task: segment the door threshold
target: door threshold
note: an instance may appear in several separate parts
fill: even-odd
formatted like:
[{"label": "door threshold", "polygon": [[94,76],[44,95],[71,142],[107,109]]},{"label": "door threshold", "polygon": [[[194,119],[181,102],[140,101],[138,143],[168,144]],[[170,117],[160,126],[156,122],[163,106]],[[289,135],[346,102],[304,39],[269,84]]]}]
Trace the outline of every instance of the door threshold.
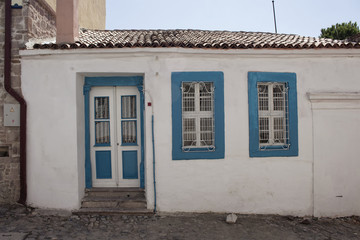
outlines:
[{"label": "door threshold", "polygon": [[113,192],[131,192],[144,191],[144,189],[139,187],[94,187],[92,188],[86,188],[85,191],[88,192],[90,191],[95,192],[100,192],[104,191]]}]

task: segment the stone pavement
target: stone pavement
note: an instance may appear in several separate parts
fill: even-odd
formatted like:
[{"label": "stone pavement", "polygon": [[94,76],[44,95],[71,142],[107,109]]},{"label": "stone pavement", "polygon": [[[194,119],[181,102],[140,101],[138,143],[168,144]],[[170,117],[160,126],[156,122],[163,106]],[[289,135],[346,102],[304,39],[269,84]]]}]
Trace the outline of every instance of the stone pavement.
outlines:
[{"label": "stone pavement", "polygon": [[239,215],[235,224],[229,224],[225,222],[226,214],[215,214],[211,213],[203,214],[164,214],[149,216],[136,216],[122,215],[105,216],[87,215],[77,216],[64,212],[43,211],[24,207],[19,205],[0,205],[0,240],[41,239],[111,239],[134,240],[141,239],[158,240],[167,239],[171,240],[232,239],[267,239],[287,239],[291,240],[300,239],[332,240],[337,239],[360,239],[360,217],[354,217],[330,219],[326,218],[317,219],[313,218],[301,218],[288,216],[266,215]]}]

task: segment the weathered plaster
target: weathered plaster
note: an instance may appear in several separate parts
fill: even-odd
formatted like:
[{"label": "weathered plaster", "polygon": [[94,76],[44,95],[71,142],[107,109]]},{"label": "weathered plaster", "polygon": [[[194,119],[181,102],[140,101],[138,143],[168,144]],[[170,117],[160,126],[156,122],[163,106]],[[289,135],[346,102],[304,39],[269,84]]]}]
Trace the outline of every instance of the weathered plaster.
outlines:
[{"label": "weathered plaster", "polygon": [[[360,180],[352,177],[344,178],[339,186],[334,180],[335,190],[346,184],[353,193],[345,198],[337,198],[338,204],[345,204],[349,207],[335,211],[331,209],[335,204],[325,205],[320,209],[316,197],[325,195],[314,186],[314,163],[321,162],[323,158],[313,154],[314,146],[320,151],[326,151],[326,143],[320,140],[330,139],[341,146],[341,156],[353,158],[357,150],[342,143],[343,139],[334,138],[329,130],[322,129],[316,130],[317,122],[313,124],[313,112],[307,92],[353,92],[360,89],[359,50],[257,50],[233,51],[221,50],[137,49],[95,49],[89,50],[79,49],[77,50],[34,50],[22,51],[23,92],[28,102],[29,145],[28,156],[30,162],[28,179],[30,204],[40,207],[74,209],[79,207],[84,188],[84,159],[83,155],[84,141],[82,117],[83,105],[81,84],[84,76],[95,76],[137,74],[144,74],[145,102],[150,101],[151,94],[155,121],[157,195],[159,211],[232,212],[244,213],[334,216],[360,213],[358,202],[360,194],[357,190]],[[225,98],[225,160],[200,160],[172,161],[171,156],[171,71],[220,71],[224,72]],[[297,76],[299,129],[299,157],[249,158],[248,105],[247,74],[250,71],[295,72]],[[152,107],[145,107],[145,150],[146,193],[149,208],[153,207],[151,119]],[[334,111],[333,121],[339,121],[350,129],[354,125],[358,115],[354,113],[341,121],[342,112]],[[330,165],[322,164],[332,174],[340,163],[339,155],[326,155],[334,164]],[[348,160],[352,162],[343,166],[343,174],[349,174],[360,167],[359,161]],[[319,121],[327,121],[327,116],[314,116]],[[322,190],[327,194],[335,194],[321,186]],[[329,178],[337,179],[336,175]],[[316,131],[320,131],[318,138]]]}]

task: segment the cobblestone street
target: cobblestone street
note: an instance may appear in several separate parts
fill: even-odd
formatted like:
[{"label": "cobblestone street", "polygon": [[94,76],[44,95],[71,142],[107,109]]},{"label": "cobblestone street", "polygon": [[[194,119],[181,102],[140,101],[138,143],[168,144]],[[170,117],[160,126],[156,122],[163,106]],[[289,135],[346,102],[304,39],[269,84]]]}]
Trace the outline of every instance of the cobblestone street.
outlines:
[{"label": "cobblestone street", "polygon": [[134,216],[122,215],[107,216],[83,215],[79,216],[63,213],[58,213],[27,208],[17,205],[0,205],[0,240],[39,239],[132,239],[169,239],[173,240],[188,239],[314,239],[318,240],[325,239],[360,239],[360,217],[354,217],[331,219],[326,218],[318,219],[271,215],[239,215],[236,224],[226,224],[226,214],[163,214],[151,216]]}]

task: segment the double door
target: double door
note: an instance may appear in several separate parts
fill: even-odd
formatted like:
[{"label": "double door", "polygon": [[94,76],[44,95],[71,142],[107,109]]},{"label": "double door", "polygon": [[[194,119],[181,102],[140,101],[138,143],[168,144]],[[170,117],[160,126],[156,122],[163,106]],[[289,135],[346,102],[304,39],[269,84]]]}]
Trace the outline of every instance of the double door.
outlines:
[{"label": "double door", "polygon": [[92,177],[92,187],[140,187],[140,167],[141,153],[140,114],[140,105],[139,92],[137,88],[133,86],[118,87],[93,87],[90,92],[90,100],[89,104],[90,116],[90,153]]}]

